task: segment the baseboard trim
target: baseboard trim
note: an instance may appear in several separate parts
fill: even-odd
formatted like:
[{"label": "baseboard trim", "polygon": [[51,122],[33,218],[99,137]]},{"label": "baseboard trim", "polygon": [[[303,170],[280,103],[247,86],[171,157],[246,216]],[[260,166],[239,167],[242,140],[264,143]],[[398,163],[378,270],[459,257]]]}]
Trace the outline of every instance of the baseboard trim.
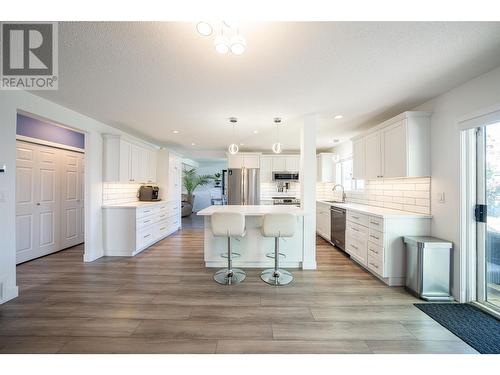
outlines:
[{"label": "baseboard trim", "polygon": [[302,269],[309,270],[316,270],[317,268],[317,264],[314,260],[314,262],[303,262],[302,265]]},{"label": "baseboard trim", "polygon": [[0,301],[0,304],[3,304],[19,296],[19,290],[18,286],[16,286],[12,288],[5,288],[3,292],[3,297]]},{"label": "baseboard trim", "polygon": [[93,254],[88,254],[86,251],[84,254],[84,262],[92,262],[104,256],[104,254],[97,255]]}]

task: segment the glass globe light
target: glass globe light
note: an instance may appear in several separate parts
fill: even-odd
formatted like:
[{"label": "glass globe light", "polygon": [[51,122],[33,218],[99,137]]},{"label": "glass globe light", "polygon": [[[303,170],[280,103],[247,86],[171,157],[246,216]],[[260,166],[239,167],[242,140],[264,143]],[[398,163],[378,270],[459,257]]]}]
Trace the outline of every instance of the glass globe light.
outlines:
[{"label": "glass globe light", "polygon": [[241,55],[245,52],[246,48],[246,43],[245,39],[241,36],[240,35],[236,35],[231,38],[231,41],[230,46],[231,52],[235,55]]},{"label": "glass globe light", "polygon": [[281,153],[282,152],[281,143],[277,142],[272,145],[272,151],[277,154]]},{"label": "glass globe light", "polygon": [[214,43],[216,51],[221,54],[225,54],[229,52],[230,48],[229,39],[223,36],[219,36],[215,38]]},{"label": "glass globe light", "polygon": [[199,22],[196,26],[196,28],[199,34],[203,36],[209,36],[212,34],[213,30],[212,26],[207,22]]},{"label": "glass globe light", "polygon": [[234,143],[233,143],[229,145],[228,149],[229,153],[233,155],[238,153],[239,149],[238,145]]}]

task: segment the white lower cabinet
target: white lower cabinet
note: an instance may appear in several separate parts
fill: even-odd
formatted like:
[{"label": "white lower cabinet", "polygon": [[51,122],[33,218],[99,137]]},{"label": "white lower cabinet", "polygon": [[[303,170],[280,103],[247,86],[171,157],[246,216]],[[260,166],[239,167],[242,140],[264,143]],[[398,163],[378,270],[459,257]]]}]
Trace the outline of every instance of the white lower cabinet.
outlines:
[{"label": "white lower cabinet", "polygon": [[369,215],[354,211],[348,210],[346,225],[346,251],[352,259],[378,277],[389,286],[405,286],[405,247],[403,241],[404,236],[430,235],[430,218],[424,217],[385,217]]},{"label": "white lower cabinet", "polygon": [[157,202],[138,206],[130,205],[125,205],[107,206],[103,207],[104,231],[104,255],[109,256],[133,256],[155,243],[180,229],[181,225],[181,213],[179,201]]},{"label": "white lower cabinet", "polygon": [[316,231],[318,235],[319,235],[328,241],[331,241],[331,224],[330,205],[326,203],[320,202],[318,201],[316,204]]}]

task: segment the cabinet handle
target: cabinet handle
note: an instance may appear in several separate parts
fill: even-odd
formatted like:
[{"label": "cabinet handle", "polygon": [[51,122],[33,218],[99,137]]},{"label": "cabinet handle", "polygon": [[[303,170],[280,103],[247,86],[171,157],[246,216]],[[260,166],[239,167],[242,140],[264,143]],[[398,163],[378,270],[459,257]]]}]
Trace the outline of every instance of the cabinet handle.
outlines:
[{"label": "cabinet handle", "polygon": [[39,201],[38,203],[36,203],[37,206],[41,206],[40,205]]},{"label": "cabinet handle", "polygon": [[371,224],[379,226],[380,224],[378,222],[374,222],[370,221],[370,225]]},{"label": "cabinet handle", "polygon": [[146,238],[152,235],[150,234],[147,235],[142,238]]},{"label": "cabinet handle", "polygon": [[144,223],[146,223],[150,222],[150,220],[144,220]]},{"label": "cabinet handle", "polygon": [[354,219],[359,220],[359,217],[355,216],[350,216]]},{"label": "cabinet handle", "polygon": [[379,252],[374,250],[374,249],[369,248],[370,251],[376,254],[379,254]]},{"label": "cabinet handle", "polygon": [[373,236],[375,235],[370,235],[370,237],[375,238],[373,239],[379,240],[379,237]]},{"label": "cabinet handle", "polygon": [[358,247],[357,247],[353,245],[351,245],[351,247],[357,250],[358,250]]},{"label": "cabinet handle", "polygon": [[349,228],[354,231],[359,232],[359,230],[353,227]]},{"label": "cabinet handle", "polygon": [[167,227],[163,227],[159,229],[162,231],[166,229],[166,228]]},{"label": "cabinet handle", "polygon": [[379,267],[375,264],[371,262],[369,262],[369,264],[378,269]]}]

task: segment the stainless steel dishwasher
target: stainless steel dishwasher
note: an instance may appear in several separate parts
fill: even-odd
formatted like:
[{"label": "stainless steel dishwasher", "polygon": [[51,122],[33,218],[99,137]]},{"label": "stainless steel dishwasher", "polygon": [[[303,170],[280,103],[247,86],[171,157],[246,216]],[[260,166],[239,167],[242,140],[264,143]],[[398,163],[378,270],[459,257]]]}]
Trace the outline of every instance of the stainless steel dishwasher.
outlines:
[{"label": "stainless steel dishwasher", "polygon": [[345,251],[345,241],[346,219],[346,210],[342,208],[331,206],[330,210],[331,218],[331,242],[337,247]]}]

